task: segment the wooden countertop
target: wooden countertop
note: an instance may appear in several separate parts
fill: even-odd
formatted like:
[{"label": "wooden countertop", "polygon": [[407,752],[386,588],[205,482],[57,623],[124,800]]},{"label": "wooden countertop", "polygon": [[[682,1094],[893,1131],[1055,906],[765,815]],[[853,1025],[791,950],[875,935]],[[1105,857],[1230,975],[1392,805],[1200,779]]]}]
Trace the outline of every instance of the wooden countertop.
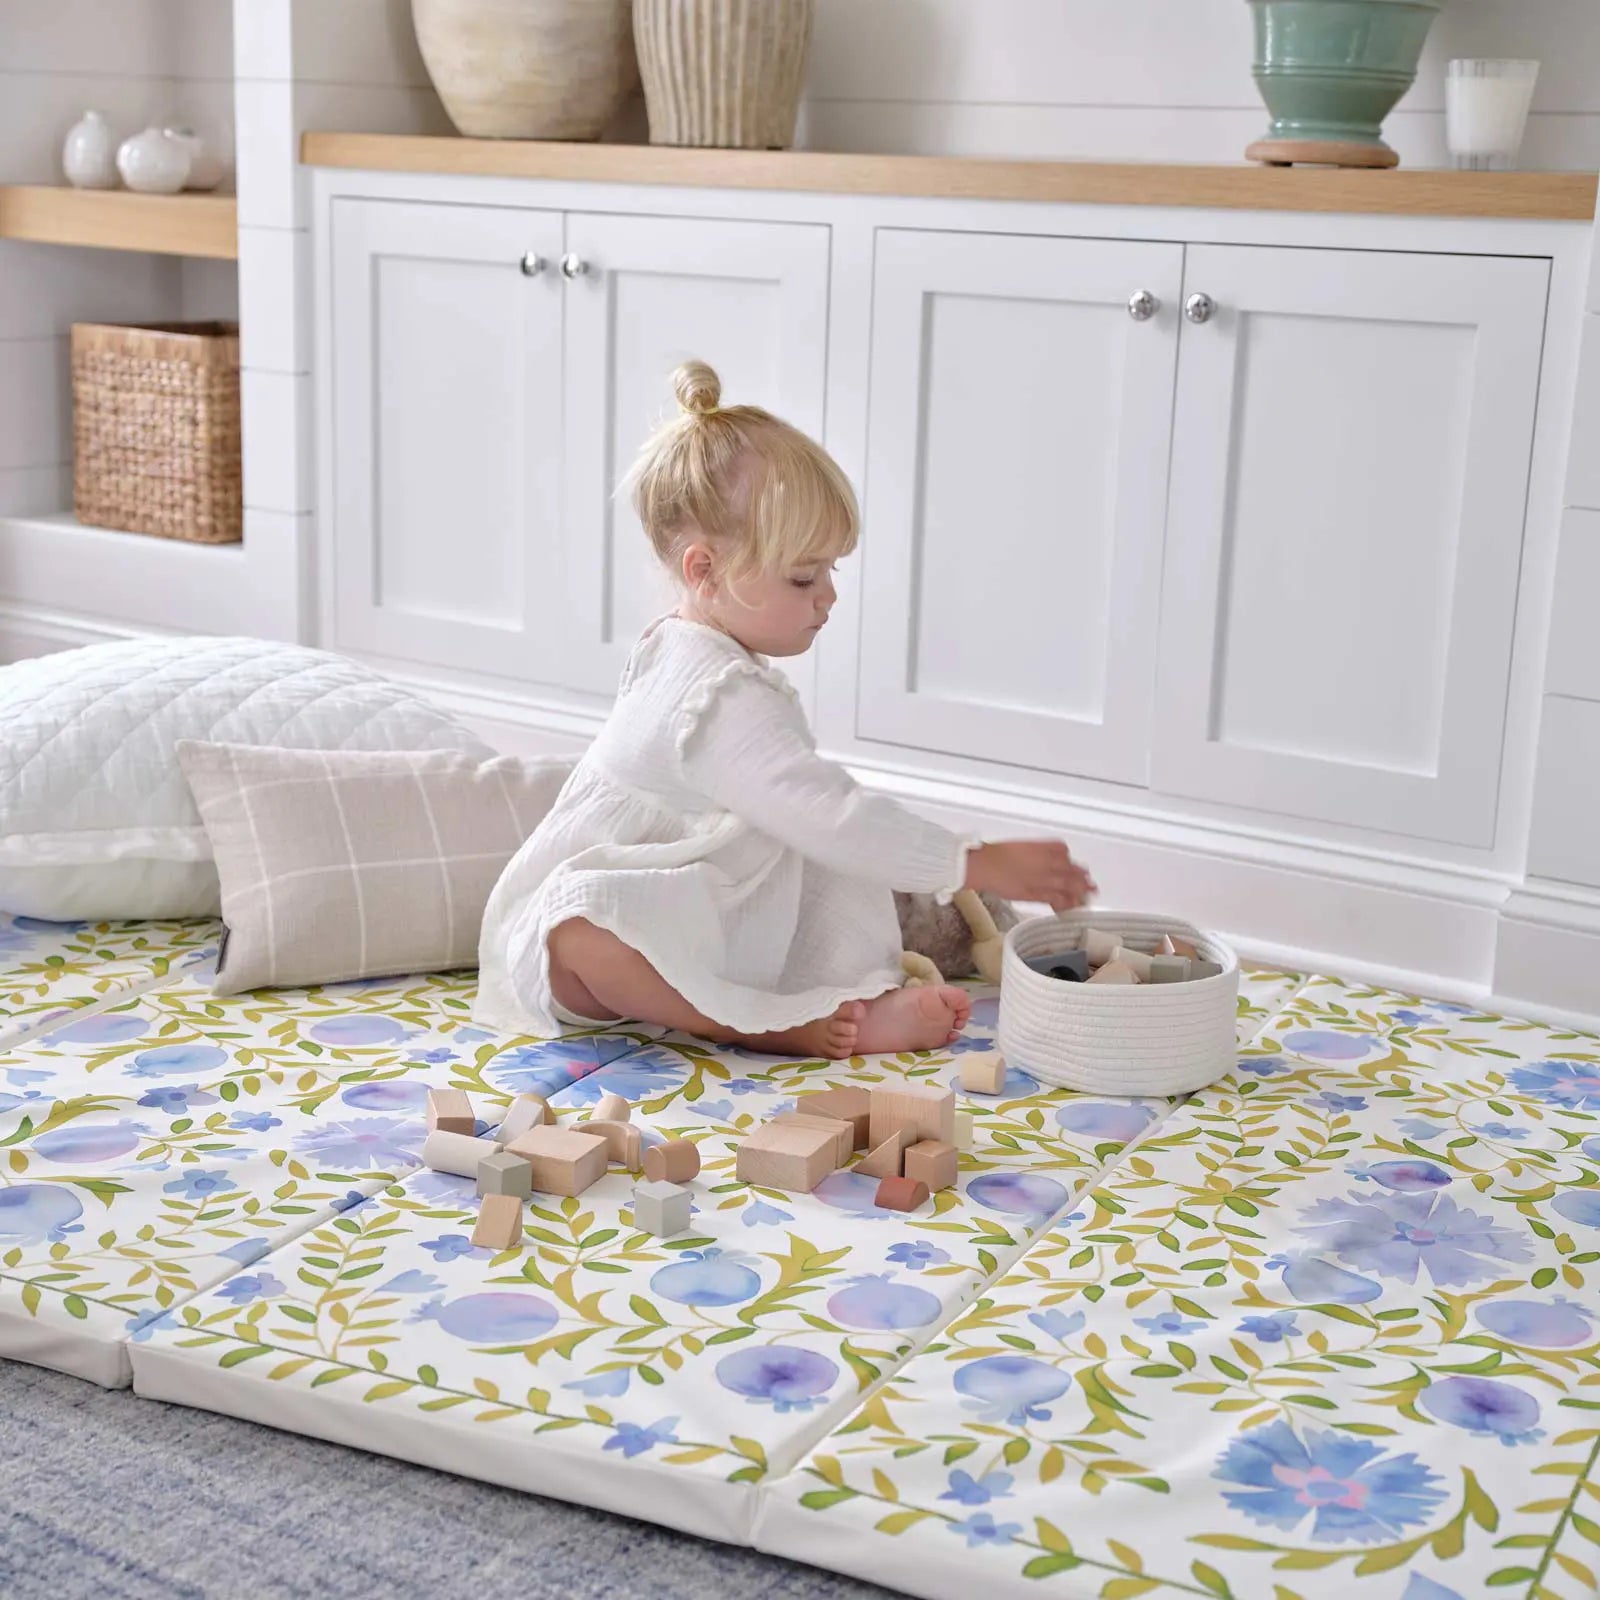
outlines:
[{"label": "wooden countertop", "polygon": [[1289,211],[1590,221],[1595,213],[1597,179],[1592,172],[1482,172],[1401,168],[1388,171],[1039,161],[802,152],[725,151],[613,144],[583,144],[442,137],[306,132],[300,158],[307,165],[338,168],[698,187],[956,198]]}]

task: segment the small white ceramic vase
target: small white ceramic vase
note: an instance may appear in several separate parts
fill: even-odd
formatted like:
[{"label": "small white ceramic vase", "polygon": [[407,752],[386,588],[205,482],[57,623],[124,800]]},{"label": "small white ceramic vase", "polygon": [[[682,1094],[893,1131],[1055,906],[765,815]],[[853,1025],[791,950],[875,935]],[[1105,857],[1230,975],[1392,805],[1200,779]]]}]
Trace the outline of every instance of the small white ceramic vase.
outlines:
[{"label": "small white ceramic vase", "polygon": [[117,188],[116,139],[101,113],[90,109],[69,131],[63,145],[62,160],[64,175],[72,186],[88,189]]},{"label": "small white ceramic vase", "polygon": [[190,157],[190,168],[183,188],[196,191],[208,191],[216,188],[225,174],[225,163],[192,128],[185,126],[163,128],[165,135],[183,145]]},{"label": "small white ceramic vase", "polygon": [[118,149],[117,168],[128,188],[139,192],[159,194],[175,194],[183,188],[189,173],[190,157],[185,145],[153,126],[124,141]]}]

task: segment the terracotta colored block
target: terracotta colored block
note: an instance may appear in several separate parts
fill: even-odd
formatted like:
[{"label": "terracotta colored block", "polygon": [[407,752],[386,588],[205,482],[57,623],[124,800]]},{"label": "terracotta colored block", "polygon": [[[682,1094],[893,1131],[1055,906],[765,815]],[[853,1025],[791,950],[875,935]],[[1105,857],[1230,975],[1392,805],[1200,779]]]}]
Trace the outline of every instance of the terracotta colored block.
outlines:
[{"label": "terracotta colored block", "polygon": [[846,1165],[854,1152],[854,1128],[851,1123],[835,1118],[812,1115],[799,1109],[770,1119],[776,1125],[811,1126],[832,1131],[838,1141],[836,1152],[836,1166]]},{"label": "terracotta colored block", "polygon": [[602,1138],[606,1141],[608,1162],[635,1171],[641,1170],[642,1162],[642,1134],[638,1127],[628,1122],[591,1119],[576,1125],[573,1131]]},{"label": "terracotta colored block", "polygon": [[628,1101],[617,1094],[608,1092],[603,1094],[589,1114],[589,1120],[602,1121],[628,1122],[630,1118],[630,1106]]},{"label": "terracotta colored block", "polygon": [[1132,968],[1120,961],[1112,961],[1097,969],[1088,980],[1091,984],[1098,983],[1128,985],[1138,984],[1140,980],[1137,974]]},{"label": "terracotta colored block", "polygon": [[875,1203],[877,1207],[906,1212],[915,1210],[928,1201],[930,1193],[927,1184],[907,1176],[882,1178],[875,1196]]},{"label": "terracotta colored block", "polygon": [[678,1139],[645,1148],[643,1154],[643,1172],[649,1181],[683,1184],[694,1179],[699,1173],[701,1161],[698,1145],[688,1140]]},{"label": "terracotta colored block", "polygon": [[608,1148],[605,1139],[576,1129],[542,1126],[531,1129],[505,1147],[508,1152],[528,1160],[532,1168],[534,1190],[568,1197],[580,1194],[605,1174],[608,1161]]},{"label": "terracotta colored block", "polygon": [[960,1060],[959,1080],[963,1088],[971,1092],[989,1095],[998,1095],[1002,1091],[1006,1070],[1004,1058],[997,1052],[965,1054]]},{"label": "terracotta colored block", "polygon": [[532,1172],[530,1164],[524,1158],[491,1147],[491,1153],[486,1155],[479,1161],[476,1176],[477,1193],[481,1196],[504,1194],[526,1200],[532,1193]]},{"label": "terracotta colored block", "polygon": [[793,1192],[811,1192],[836,1166],[837,1137],[833,1130],[769,1123],[755,1130],[739,1148],[736,1161],[736,1176],[746,1183]]},{"label": "terracotta colored block", "polygon": [[911,1136],[911,1143],[922,1138],[952,1140],[955,1103],[953,1090],[937,1085],[926,1085],[902,1081],[893,1085],[874,1087],[870,1092],[869,1148],[875,1149],[897,1128],[904,1127]]},{"label": "terracotta colored block", "polygon": [[521,1246],[523,1224],[523,1200],[518,1196],[505,1193],[491,1193],[483,1197],[471,1241],[474,1246],[486,1247],[499,1251]]},{"label": "terracotta colored block", "polygon": [[464,1091],[452,1089],[431,1089],[428,1093],[428,1125],[430,1129],[470,1135],[475,1133],[476,1124],[469,1097]]},{"label": "terracotta colored block", "polygon": [[798,1096],[797,1109],[808,1114],[834,1118],[851,1123],[854,1130],[854,1149],[868,1148],[870,1116],[870,1093],[866,1087],[846,1085]]},{"label": "terracotta colored block", "polygon": [[1110,961],[1120,942],[1119,937],[1093,928],[1083,931],[1082,946],[1092,967],[1098,967]]},{"label": "terracotta colored block", "polygon": [[1188,939],[1171,934],[1164,936],[1162,953],[1180,955],[1192,961],[1200,958],[1198,948]]},{"label": "terracotta colored block", "polygon": [[906,1129],[902,1127],[896,1129],[857,1163],[855,1170],[865,1175],[882,1178],[901,1175],[904,1149],[912,1142],[912,1137]]},{"label": "terracotta colored block", "polygon": [[529,1093],[517,1096],[508,1108],[493,1136],[497,1144],[503,1147],[532,1127],[554,1123],[554,1117],[547,1102],[542,1096]]},{"label": "terracotta colored block", "polygon": [[422,1162],[432,1170],[476,1179],[479,1164],[485,1157],[498,1151],[493,1142],[446,1130],[435,1129],[426,1136],[421,1153]]},{"label": "terracotta colored block", "polygon": [[958,1150],[952,1142],[924,1140],[910,1146],[904,1151],[903,1174],[905,1178],[918,1180],[934,1191],[953,1187],[957,1183],[958,1161]]},{"label": "terracotta colored block", "polygon": [[634,1228],[662,1237],[670,1237],[688,1230],[691,1225],[692,1200],[690,1191],[666,1181],[655,1180],[635,1185],[632,1209]]},{"label": "terracotta colored block", "polygon": [[1146,981],[1156,984],[1189,981],[1191,964],[1187,958],[1174,955],[1158,955],[1151,958],[1149,974]]},{"label": "terracotta colored block", "polygon": [[974,1142],[974,1119],[971,1113],[957,1111],[955,1119],[955,1140],[958,1150],[972,1150]]}]

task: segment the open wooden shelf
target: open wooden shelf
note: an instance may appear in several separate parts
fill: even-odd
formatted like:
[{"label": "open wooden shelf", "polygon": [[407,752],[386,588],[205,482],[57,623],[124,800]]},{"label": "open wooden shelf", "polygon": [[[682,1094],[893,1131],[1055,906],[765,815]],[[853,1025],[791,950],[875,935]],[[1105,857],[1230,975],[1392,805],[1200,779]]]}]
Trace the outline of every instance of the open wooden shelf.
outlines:
[{"label": "open wooden shelf", "polygon": [[219,259],[238,259],[236,198],[209,194],[150,195],[121,190],[86,190],[50,185],[0,185],[0,238]]}]

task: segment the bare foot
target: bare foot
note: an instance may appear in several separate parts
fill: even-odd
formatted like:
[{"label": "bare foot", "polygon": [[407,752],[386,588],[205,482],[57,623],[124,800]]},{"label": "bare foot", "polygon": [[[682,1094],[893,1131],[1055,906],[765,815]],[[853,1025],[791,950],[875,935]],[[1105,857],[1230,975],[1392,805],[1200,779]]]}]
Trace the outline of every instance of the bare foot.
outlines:
[{"label": "bare foot", "polygon": [[892,1053],[910,1050],[932,1050],[956,1040],[970,1015],[971,999],[965,991],[949,986],[894,989],[869,1001],[858,1032],[857,1048],[860,1053]]},{"label": "bare foot", "polygon": [[857,1039],[868,1007],[861,1001],[851,1001],[843,1004],[830,1016],[812,1021],[791,1029],[756,1035],[739,1036],[735,1039],[752,1047],[777,1053],[844,1061],[861,1052]]}]

